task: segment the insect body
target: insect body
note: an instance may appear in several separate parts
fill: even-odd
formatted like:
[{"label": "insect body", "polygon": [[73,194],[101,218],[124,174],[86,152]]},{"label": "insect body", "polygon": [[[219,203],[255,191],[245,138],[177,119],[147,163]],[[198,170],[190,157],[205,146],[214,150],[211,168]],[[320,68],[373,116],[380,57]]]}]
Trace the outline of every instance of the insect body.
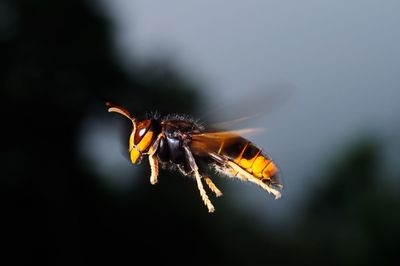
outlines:
[{"label": "insect body", "polygon": [[248,140],[239,135],[245,131],[232,131],[210,132],[206,131],[203,126],[188,118],[174,115],[161,118],[157,117],[137,121],[126,109],[106,102],[109,112],[117,112],[131,120],[133,127],[129,140],[129,150],[131,162],[135,164],[139,163],[144,156],[148,156],[151,169],[150,183],[156,185],[158,176],[159,164],[164,168],[171,167],[180,171],[183,175],[195,178],[202,199],[210,212],[214,212],[215,208],[209,199],[203,186],[202,179],[206,182],[211,191],[215,193],[217,197],[223,195],[208,176],[203,176],[197,162],[205,162],[226,176],[233,177],[259,185],[278,199],[281,195],[278,189],[282,189],[282,184],[279,178],[277,166],[270,157]]}]

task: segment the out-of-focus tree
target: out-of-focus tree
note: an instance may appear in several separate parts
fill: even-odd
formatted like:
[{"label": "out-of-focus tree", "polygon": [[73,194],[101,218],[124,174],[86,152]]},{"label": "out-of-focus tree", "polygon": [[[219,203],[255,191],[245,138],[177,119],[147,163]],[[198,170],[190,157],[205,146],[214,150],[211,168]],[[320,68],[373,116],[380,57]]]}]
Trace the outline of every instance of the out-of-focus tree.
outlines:
[{"label": "out-of-focus tree", "polygon": [[307,211],[301,219],[303,224],[293,239],[294,247],[306,263],[343,264],[371,265],[380,264],[390,265],[396,263],[400,258],[396,250],[400,235],[400,231],[397,225],[400,221],[400,198],[397,192],[399,190],[398,183],[393,182],[394,178],[384,175],[388,172],[384,167],[381,144],[376,138],[367,137],[360,140],[349,147],[331,167],[326,174],[321,176],[327,181],[312,194]]}]

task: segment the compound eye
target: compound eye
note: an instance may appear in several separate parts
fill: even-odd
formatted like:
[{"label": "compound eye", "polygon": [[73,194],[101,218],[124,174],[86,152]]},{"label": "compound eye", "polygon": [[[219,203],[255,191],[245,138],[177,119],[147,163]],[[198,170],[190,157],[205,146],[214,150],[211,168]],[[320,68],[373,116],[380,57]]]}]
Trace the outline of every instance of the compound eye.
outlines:
[{"label": "compound eye", "polygon": [[140,141],[144,136],[150,127],[151,123],[151,120],[143,120],[138,123],[137,126],[135,134],[135,144],[139,143]]}]

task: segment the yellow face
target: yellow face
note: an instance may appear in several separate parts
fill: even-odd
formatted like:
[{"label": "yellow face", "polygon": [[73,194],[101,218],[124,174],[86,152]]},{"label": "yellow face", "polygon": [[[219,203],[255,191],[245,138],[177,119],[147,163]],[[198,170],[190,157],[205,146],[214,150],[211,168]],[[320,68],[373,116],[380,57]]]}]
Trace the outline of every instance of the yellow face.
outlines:
[{"label": "yellow face", "polygon": [[154,132],[150,128],[151,124],[151,120],[144,120],[135,125],[130,136],[129,141],[130,158],[132,163],[135,164],[139,163],[143,154],[148,151],[151,145],[154,136]]},{"label": "yellow face", "polygon": [[106,102],[106,106],[108,106],[108,112],[115,112],[120,114],[128,118],[132,122],[133,128],[129,140],[129,148],[131,163],[135,164],[139,163],[141,158],[150,148],[154,137],[154,133],[151,129],[151,120],[149,119],[143,120],[137,123],[137,120],[130,114],[128,110],[120,106],[115,105],[109,102]]}]

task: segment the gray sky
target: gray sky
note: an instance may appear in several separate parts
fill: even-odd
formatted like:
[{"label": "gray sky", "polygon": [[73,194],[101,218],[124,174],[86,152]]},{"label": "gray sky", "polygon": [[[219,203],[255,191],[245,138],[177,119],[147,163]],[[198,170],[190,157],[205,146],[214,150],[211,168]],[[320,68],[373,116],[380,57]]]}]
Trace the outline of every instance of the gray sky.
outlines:
[{"label": "gray sky", "polygon": [[[268,127],[267,133],[251,139],[268,150],[283,169],[287,189],[281,204],[266,200],[264,193],[253,187],[244,186],[242,195],[230,196],[230,200],[237,200],[248,209],[263,208],[283,217],[287,214],[281,212],[282,207],[295,209],[300,203],[309,184],[315,182],[315,173],[340,151],[337,147],[344,144],[363,130],[378,129],[394,129],[393,123],[399,120],[400,102],[400,1],[371,1],[367,0],[325,1],[214,1],[185,1],[103,0],[110,16],[115,22],[116,51],[128,67],[132,58],[143,60],[167,55],[177,66],[206,85],[206,92],[216,98],[226,97],[228,102],[242,96],[244,89],[248,93],[265,85],[284,80],[294,85],[296,89],[292,98],[280,108],[264,118],[257,121],[255,126]],[[236,182],[232,186],[242,186]]]}]

